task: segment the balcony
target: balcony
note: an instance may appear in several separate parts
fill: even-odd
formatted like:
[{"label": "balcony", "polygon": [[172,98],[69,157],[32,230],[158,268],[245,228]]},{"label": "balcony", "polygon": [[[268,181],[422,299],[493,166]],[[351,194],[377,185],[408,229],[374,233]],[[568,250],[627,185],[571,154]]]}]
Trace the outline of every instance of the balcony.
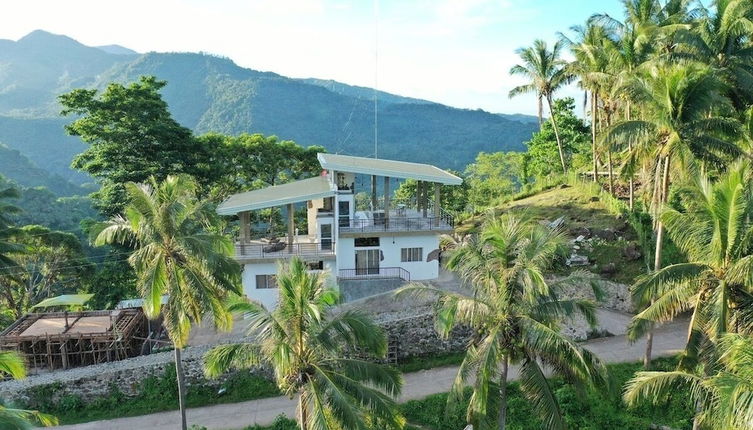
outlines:
[{"label": "balcony", "polygon": [[351,280],[374,279],[399,279],[403,281],[410,282],[410,272],[403,268],[399,267],[376,267],[372,268],[342,269],[338,271],[338,280]]},{"label": "balcony", "polygon": [[235,258],[241,260],[251,259],[256,260],[268,259],[272,260],[297,256],[304,258],[309,258],[332,257],[335,255],[335,241],[323,242],[313,241],[309,240],[307,236],[299,236],[294,239],[292,246],[289,246],[284,238],[279,241],[275,242],[260,240],[255,240],[244,242],[237,242],[235,245]]},{"label": "balcony", "polygon": [[339,227],[340,233],[364,233],[397,232],[436,231],[443,232],[452,231],[454,227],[454,220],[451,215],[441,210],[439,217],[435,217],[433,213],[427,216],[422,216],[421,212],[414,210],[396,209],[398,210],[390,210],[389,219],[384,218],[384,211],[361,212],[362,216],[354,218],[341,218],[339,221]]}]

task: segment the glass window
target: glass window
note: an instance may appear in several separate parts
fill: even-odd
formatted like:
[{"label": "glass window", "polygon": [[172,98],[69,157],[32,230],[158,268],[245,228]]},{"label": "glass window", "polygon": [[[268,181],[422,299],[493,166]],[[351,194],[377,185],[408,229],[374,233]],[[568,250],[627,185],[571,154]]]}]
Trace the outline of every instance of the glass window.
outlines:
[{"label": "glass window", "polygon": [[401,248],[401,262],[418,262],[423,261],[423,248],[419,247],[414,248]]},{"label": "glass window", "polygon": [[355,238],[354,241],[354,246],[357,247],[366,247],[379,246],[380,242],[379,241],[379,237],[366,237],[362,238]]},{"label": "glass window", "polygon": [[256,289],[270,289],[277,288],[276,279],[276,275],[256,275]]}]

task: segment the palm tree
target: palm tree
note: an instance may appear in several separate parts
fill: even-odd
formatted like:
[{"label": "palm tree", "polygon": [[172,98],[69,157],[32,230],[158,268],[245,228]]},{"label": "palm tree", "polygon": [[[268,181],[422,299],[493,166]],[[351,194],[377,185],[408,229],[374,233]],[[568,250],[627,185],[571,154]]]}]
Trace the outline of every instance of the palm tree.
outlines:
[{"label": "palm tree", "polygon": [[[649,164],[656,170],[657,186],[654,195],[655,206],[660,207],[667,201],[673,177],[685,171],[698,160],[714,165],[718,165],[741,154],[739,148],[724,138],[739,130],[739,123],[733,119],[718,114],[731,111],[728,100],[721,96],[722,85],[709,67],[693,63],[684,64],[656,65],[646,68],[646,72],[627,87],[631,98],[642,106],[642,119],[619,122],[604,134],[603,140],[623,144],[631,141],[635,144],[626,161],[627,170],[633,171],[639,160]],[[658,217],[654,272],[662,268],[662,256],[664,228],[662,220]],[[652,345],[652,332],[648,330],[645,364],[650,364]]]},{"label": "palm tree", "polygon": [[633,294],[637,302],[645,302],[654,297],[654,302],[635,317],[628,333],[633,339],[642,335],[649,323],[667,321],[684,311],[693,310],[682,364],[685,368],[694,365],[704,344],[715,341],[729,331],[752,331],[753,327],[753,294],[751,294],[753,266],[753,190],[751,173],[746,163],[736,163],[719,181],[713,184],[703,177],[693,186],[683,190],[682,210],[666,208],[661,217],[672,240],[688,256],[689,262],[670,265],[644,277],[634,285]]},{"label": "palm tree", "polygon": [[[10,430],[29,430],[33,428],[35,423],[45,426],[53,426],[58,424],[57,418],[37,411],[16,409],[10,408],[0,404],[0,428]],[[9,351],[0,351],[0,376],[9,376],[15,379],[23,379],[26,375],[26,371],[23,360],[17,353]]]},{"label": "palm tree", "polygon": [[393,400],[400,392],[403,380],[396,369],[353,357],[354,350],[380,357],[386,354],[386,339],[383,331],[366,316],[358,311],[332,312],[338,293],[325,287],[325,274],[309,272],[306,264],[296,257],[287,264],[282,265],[276,278],[279,295],[277,307],[272,312],[256,302],[239,300],[231,306],[231,310],[244,313],[248,324],[248,336],[253,338],[253,342],[218,346],[205,355],[205,370],[208,376],[214,377],[232,368],[246,368],[259,365],[269,365],[273,369],[277,385],[284,394],[291,397],[298,396],[298,422],[303,430],[340,428],[347,429],[363,428],[366,421],[377,420],[382,428],[396,428],[402,425]]},{"label": "palm tree", "polygon": [[550,117],[557,142],[560,160],[563,172],[567,171],[562,144],[559,135],[556,119],[552,109],[553,103],[553,94],[569,81],[569,76],[564,67],[566,63],[559,57],[563,46],[561,40],[553,45],[551,52],[543,40],[536,40],[532,47],[518,49],[516,52],[521,58],[524,64],[511,67],[510,74],[523,76],[530,80],[530,83],[513,88],[509,93],[510,98],[519,95],[529,93],[535,93],[538,100],[538,110],[539,124],[542,124],[542,100],[546,100],[550,113]]},{"label": "palm tree", "polygon": [[[134,248],[128,261],[136,273],[138,289],[144,300],[143,308],[148,318],[154,319],[161,315],[168,334],[173,343],[183,429],[186,429],[185,404],[185,391],[180,351],[186,344],[191,325],[199,322],[208,314],[219,329],[229,329],[233,320],[225,306],[224,301],[228,292],[238,292],[240,273],[239,267],[232,257],[233,243],[225,236],[208,231],[214,215],[210,205],[196,199],[196,183],[189,176],[170,176],[158,184],[153,178],[150,184],[127,183],[125,187],[128,199],[124,214],[100,225],[95,233],[95,245],[118,244]],[[162,296],[167,294],[167,304],[162,306]]]},{"label": "palm tree", "polygon": [[716,371],[712,376],[705,376],[681,370],[662,372],[639,372],[627,383],[624,398],[628,405],[636,405],[647,400],[656,405],[662,404],[680,390],[689,394],[691,399],[697,406],[694,428],[704,427],[712,429],[745,430],[753,428],[753,341],[749,335],[727,334],[716,341],[715,365]]},{"label": "palm tree", "polygon": [[398,291],[399,295],[438,295],[436,322],[440,335],[447,336],[456,324],[468,325],[475,332],[452,388],[450,401],[457,401],[462,394],[464,386],[474,377],[473,391],[467,413],[468,422],[483,428],[492,427],[495,421],[500,430],[506,426],[506,392],[509,365],[520,362],[520,387],[547,429],[563,429],[565,424],[555,397],[542,369],[543,364],[577,384],[588,382],[605,386],[607,382],[605,368],[596,357],[562,335],[559,329],[560,321],[578,312],[591,324],[595,324],[594,303],[578,300],[561,300],[557,294],[560,284],[546,282],[544,275],[563,246],[563,233],[532,223],[526,223],[511,214],[496,218],[490,216],[483,224],[480,234],[472,236],[453,251],[447,265],[448,269],[456,272],[473,293],[469,296],[420,285],[410,285]]},{"label": "palm tree", "polygon": [[592,147],[593,181],[597,182],[598,161],[597,146],[597,125],[599,98],[600,89],[604,87],[605,82],[609,77],[607,72],[610,65],[610,59],[608,55],[608,46],[613,43],[606,30],[601,26],[590,22],[583,26],[575,26],[571,28],[578,38],[574,41],[561,34],[560,39],[570,48],[576,59],[567,65],[568,73],[579,78],[579,85],[590,94],[591,118]]},{"label": "palm tree", "polygon": [[697,21],[695,31],[687,33],[683,43],[679,46],[677,54],[681,56],[688,55],[696,60],[709,64],[727,85],[727,93],[736,108],[741,112],[753,102],[753,50],[751,46],[753,31],[753,3],[748,0],[714,0],[709,8],[700,8],[701,17]]}]

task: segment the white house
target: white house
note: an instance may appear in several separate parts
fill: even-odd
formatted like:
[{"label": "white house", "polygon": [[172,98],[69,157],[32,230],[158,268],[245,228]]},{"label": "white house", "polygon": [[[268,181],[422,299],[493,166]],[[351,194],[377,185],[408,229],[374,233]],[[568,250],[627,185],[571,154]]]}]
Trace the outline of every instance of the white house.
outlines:
[{"label": "white house", "polygon": [[[236,258],[243,266],[243,284],[245,293],[270,308],[275,305],[277,298],[275,279],[279,260],[298,256],[310,264],[311,269],[328,271],[333,288],[345,283],[352,284],[361,280],[398,279],[405,281],[437,279],[439,270],[438,251],[440,234],[452,232],[454,219],[440,207],[440,188],[441,184],[458,185],[463,182],[460,178],[432,165],[321,153],[317,156],[323,170],[321,176],[233,195],[217,207],[217,212],[222,215],[238,215],[240,222],[240,232],[236,244]],[[249,220],[250,211],[285,206],[288,216],[287,237],[256,239],[261,232],[253,232]],[[418,181],[417,196],[413,201],[397,204],[391,200],[391,191],[397,180],[414,179]],[[362,208],[356,208],[355,194],[362,190],[356,190],[357,178],[362,179],[368,174],[370,201]],[[299,234],[293,218],[295,204],[307,204],[307,233]],[[378,185],[381,176],[381,193]]]}]

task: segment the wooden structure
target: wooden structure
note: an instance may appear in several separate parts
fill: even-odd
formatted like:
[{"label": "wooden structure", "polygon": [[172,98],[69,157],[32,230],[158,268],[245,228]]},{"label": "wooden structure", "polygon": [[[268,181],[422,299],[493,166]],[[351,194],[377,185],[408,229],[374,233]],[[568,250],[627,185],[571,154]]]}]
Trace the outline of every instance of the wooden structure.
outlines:
[{"label": "wooden structure", "polygon": [[17,351],[25,357],[28,367],[34,369],[44,368],[49,370],[64,369],[119,360],[143,354],[142,347],[149,334],[147,320],[141,309],[122,309],[111,311],[107,310],[95,311],[37,313],[28,314],[16,321],[0,334],[0,349]]}]

